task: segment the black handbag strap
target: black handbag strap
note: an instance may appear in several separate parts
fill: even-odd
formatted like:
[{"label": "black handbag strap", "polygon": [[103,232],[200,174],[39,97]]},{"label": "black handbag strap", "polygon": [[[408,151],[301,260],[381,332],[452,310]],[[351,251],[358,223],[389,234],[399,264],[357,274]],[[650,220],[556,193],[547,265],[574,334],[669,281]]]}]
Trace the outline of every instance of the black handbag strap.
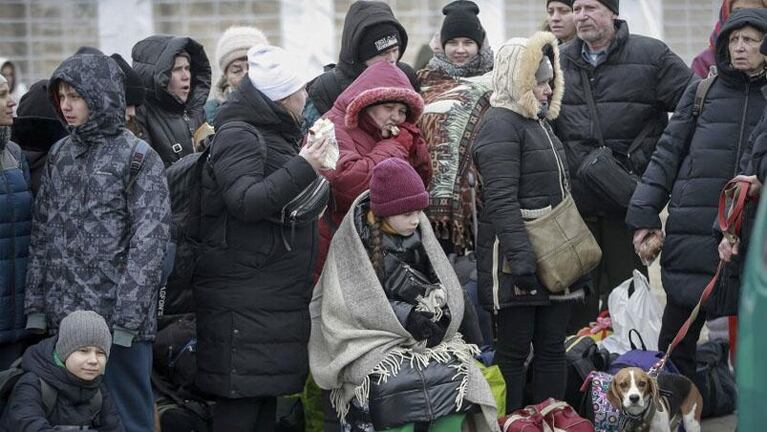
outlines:
[{"label": "black handbag strap", "polygon": [[629,330],[628,337],[631,349],[637,351],[638,347],[634,342],[632,337],[635,333],[639,339],[640,345],[641,343],[641,348],[643,351],[647,351],[647,349],[642,337],[640,333],[635,329],[633,328]]},{"label": "black handbag strap", "polygon": [[592,136],[595,137],[601,146],[605,146],[604,139],[603,139],[601,126],[596,106],[595,100],[592,93],[591,82],[588,73],[585,69],[580,69],[580,73],[583,84],[586,102],[589,108],[591,117]]}]

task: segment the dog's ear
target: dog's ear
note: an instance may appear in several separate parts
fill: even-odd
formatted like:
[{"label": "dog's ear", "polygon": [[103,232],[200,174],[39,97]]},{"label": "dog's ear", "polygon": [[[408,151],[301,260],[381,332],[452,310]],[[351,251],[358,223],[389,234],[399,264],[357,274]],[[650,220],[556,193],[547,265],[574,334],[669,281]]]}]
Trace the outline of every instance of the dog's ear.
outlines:
[{"label": "dog's ear", "polygon": [[648,375],[648,390],[653,399],[653,403],[656,405],[656,409],[662,412],[663,410],[663,405],[661,402],[659,388],[658,384],[656,379]]},{"label": "dog's ear", "polygon": [[619,388],[619,375],[616,374],[613,378],[608,391],[606,397],[609,403],[618,410],[622,410],[622,394]]}]

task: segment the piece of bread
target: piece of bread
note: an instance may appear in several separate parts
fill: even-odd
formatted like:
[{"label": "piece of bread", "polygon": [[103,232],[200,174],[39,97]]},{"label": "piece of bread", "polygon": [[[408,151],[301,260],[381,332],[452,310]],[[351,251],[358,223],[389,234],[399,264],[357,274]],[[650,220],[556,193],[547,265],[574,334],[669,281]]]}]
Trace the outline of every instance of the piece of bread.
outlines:
[{"label": "piece of bread", "polygon": [[328,142],[324,158],[321,165],[323,169],[328,169],[335,170],[340,154],[335,134],[334,124],[329,120],[322,118],[320,118],[310,127],[307,140],[307,144],[311,144],[319,140],[328,139]]}]

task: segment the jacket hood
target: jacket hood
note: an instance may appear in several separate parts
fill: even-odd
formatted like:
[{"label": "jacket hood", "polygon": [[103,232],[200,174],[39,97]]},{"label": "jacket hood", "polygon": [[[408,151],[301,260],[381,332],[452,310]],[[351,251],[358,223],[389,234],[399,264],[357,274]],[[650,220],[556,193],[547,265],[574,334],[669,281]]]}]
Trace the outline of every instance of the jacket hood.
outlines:
[{"label": "jacket hood", "polygon": [[[132,50],[133,69],[138,73],[142,80],[146,93],[147,99],[151,99],[167,110],[182,111],[187,108],[202,107],[206,102],[211,86],[211,68],[203,46],[191,38],[168,35],[153,35],[135,44]],[[190,64],[191,72],[191,91],[186,103],[182,103],[178,98],[167,90],[176,56],[183,51],[188,52],[191,58]]]},{"label": "jacket hood", "polygon": [[28,348],[23,355],[21,367],[28,372],[32,372],[45,381],[67,399],[74,402],[82,402],[89,401],[98,389],[103,379],[103,375],[91,381],[82,380],[74,376],[64,367],[56,364],[54,358],[55,343],[58,337],[54,336],[44,340],[39,343]]},{"label": "jacket hood", "polygon": [[[112,136],[120,133],[125,123],[125,99],[123,85],[124,75],[115,61],[105,55],[87,54],[79,54],[68,58],[55,70],[49,81],[49,97],[59,118],[71,135],[77,136],[81,139],[96,136]],[[85,101],[89,111],[89,118],[84,124],[77,126],[68,126],[59,106],[58,87],[60,81],[64,81],[74,88]]]},{"label": "jacket hood", "polygon": [[764,33],[767,33],[767,9],[740,9],[731,14],[721,29],[717,39],[715,56],[718,69],[720,73],[738,73],[730,65],[730,57],[728,48],[730,34],[734,31],[742,28],[746,26],[754,27]]},{"label": "jacket hood", "polygon": [[396,66],[385,62],[379,62],[369,67],[348,87],[342,92],[333,106],[345,114],[345,123],[348,128],[357,128],[359,113],[368,106],[387,101],[394,101],[401,102],[407,105],[409,109],[407,122],[415,123],[422,113],[424,108],[424,103],[422,98],[413,88],[404,72]]},{"label": "jacket hood", "polygon": [[48,87],[48,80],[40,80],[31,86],[25,95],[21,97],[17,109],[17,116],[14,120],[11,139],[26,150],[47,152],[55,142],[67,135],[67,132],[62,125],[56,110],[50,101]]},{"label": "jacket hood", "polygon": [[358,77],[366,67],[364,63],[357,58],[357,48],[364,33],[371,26],[382,23],[390,23],[398,29],[400,37],[400,43],[399,47],[400,59],[406,50],[408,39],[405,29],[396,19],[388,4],[378,1],[363,1],[359,0],[351,5],[346,15],[344,23],[338,62],[336,66],[342,73],[350,77]]},{"label": "jacket hood", "polygon": [[557,39],[551,32],[537,32],[530,39],[520,38],[510,39],[501,46],[495,56],[495,66],[493,72],[493,91],[490,100],[492,106],[507,108],[527,118],[537,119],[541,106],[533,92],[536,83],[535,74],[544,55],[548,56],[554,70],[554,75],[552,88],[553,92],[549,108],[546,114],[547,120],[553,120],[558,117],[564,92],[564,78],[560,64],[560,57]]}]

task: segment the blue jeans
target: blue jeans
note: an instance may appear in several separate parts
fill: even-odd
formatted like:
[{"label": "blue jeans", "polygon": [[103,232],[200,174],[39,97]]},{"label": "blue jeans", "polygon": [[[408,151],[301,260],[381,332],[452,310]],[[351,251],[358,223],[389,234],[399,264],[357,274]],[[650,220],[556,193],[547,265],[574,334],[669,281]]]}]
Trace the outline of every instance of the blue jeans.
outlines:
[{"label": "blue jeans", "polygon": [[150,379],[152,368],[152,342],[133,342],[130,348],[112,345],[104,377],[104,381],[117,408],[126,432],[146,432],[154,430],[154,399]]}]

